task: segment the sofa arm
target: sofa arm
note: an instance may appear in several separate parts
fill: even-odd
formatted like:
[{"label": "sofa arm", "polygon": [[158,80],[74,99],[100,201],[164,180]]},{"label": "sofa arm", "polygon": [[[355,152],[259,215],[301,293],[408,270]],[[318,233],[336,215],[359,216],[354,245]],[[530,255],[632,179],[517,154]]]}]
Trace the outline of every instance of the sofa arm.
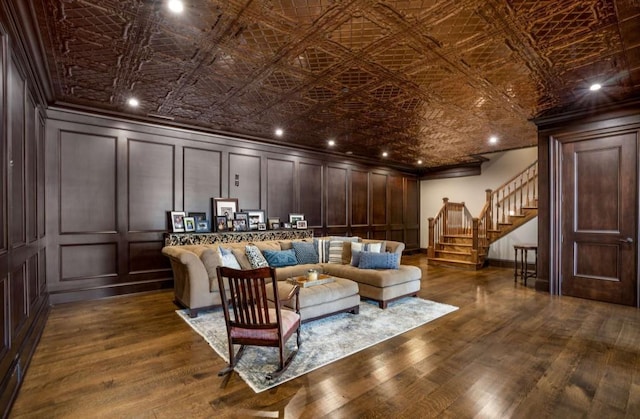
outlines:
[{"label": "sofa arm", "polygon": [[396,253],[402,256],[402,253],[405,248],[405,246],[404,242],[390,241],[386,241],[386,251],[392,253]]},{"label": "sofa arm", "polygon": [[170,259],[174,276],[174,288],[176,299],[188,308],[196,308],[211,305],[209,302],[210,298],[209,281],[208,275],[202,262],[198,256],[193,252],[177,246],[167,246],[162,249],[162,253]]}]

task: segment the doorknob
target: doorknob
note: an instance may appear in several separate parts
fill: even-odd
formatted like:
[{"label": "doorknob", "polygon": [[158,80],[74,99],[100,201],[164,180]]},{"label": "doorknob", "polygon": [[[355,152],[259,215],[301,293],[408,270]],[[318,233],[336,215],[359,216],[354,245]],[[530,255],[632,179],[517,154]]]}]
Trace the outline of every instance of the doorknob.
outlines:
[{"label": "doorknob", "polygon": [[634,242],[633,238],[629,237],[625,238],[627,239],[618,239],[619,242],[624,243],[630,244]]}]

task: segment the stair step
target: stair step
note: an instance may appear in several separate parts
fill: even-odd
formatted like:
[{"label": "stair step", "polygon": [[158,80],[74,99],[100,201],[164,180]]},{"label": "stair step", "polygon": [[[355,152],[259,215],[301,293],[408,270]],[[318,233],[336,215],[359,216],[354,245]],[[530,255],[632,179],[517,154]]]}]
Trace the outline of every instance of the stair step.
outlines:
[{"label": "stair step", "polygon": [[443,258],[428,258],[428,264],[452,267],[468,270],[476,270],[481,269],[484,263],[479,263],[477,264],[473,262],[454,260]]}]

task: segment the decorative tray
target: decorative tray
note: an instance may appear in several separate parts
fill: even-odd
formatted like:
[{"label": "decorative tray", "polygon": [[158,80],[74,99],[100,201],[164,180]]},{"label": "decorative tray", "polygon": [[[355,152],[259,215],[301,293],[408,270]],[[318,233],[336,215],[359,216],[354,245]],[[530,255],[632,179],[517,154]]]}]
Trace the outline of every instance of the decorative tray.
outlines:
[{"label": "decorative tray", "polygon": [[323,274],[318,274],[318,279],[309,281],[306,276],[300,276],[287,279],[287,283],[288,282],[295,285],[296,284],[303,288],[330,283],[335,281],[335,279],[329,275]]}]

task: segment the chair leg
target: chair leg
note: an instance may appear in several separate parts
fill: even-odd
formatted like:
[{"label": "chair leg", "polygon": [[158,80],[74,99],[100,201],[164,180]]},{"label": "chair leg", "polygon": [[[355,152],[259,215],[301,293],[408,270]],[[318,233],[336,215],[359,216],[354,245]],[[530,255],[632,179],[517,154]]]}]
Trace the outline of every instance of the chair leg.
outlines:
[{"label": "chair leg", "polygon": [[229,365],[219,372],[218,371],[218,376],[223,376],[230,373],[236,367],[237,363],[242,355],[246,345],[242,345],[235,356],[234,354],[233,344],[229,344]]},{"label": "chair leg", "polygon": [[[271,380],[276,378],[280,376],[288,367],[295,356],[297,354],[298,350],[296,348],[296,350],[292,352],[289,356],[286,361],[282,362],[282,357],[281,360],[281,367],[277,370],[273,372],[266,375],[266,380]],[[282,356],[284,355],[283,353]]]}]

